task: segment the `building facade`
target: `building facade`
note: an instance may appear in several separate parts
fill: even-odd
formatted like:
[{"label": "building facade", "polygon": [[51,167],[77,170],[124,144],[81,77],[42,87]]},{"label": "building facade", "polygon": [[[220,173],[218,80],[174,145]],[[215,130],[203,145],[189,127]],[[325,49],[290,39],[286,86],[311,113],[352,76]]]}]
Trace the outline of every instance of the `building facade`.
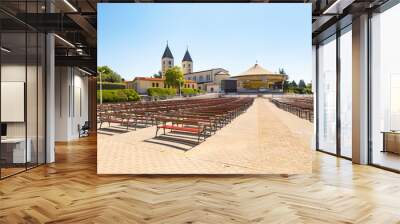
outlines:
[{"label": "building facade", "polygon": [[229,78],[230,76],[228,71],[224,69],[220,68],[214,68],[216,69],[211,69],[202,71],[194,72],[185,74],[185,79],[193,81],[197,83],[199,89],[203,90],[210,93],[216,92],[220,92],[221,90],[221,80],[224,80]]},{"label": "building facade", "polygon": [[[133,89],[141,95],[146,95],[149,88],[168,88],[168,87],[165,83],[165,79],[163,78],[136,77],[132,82],[127,85],[127,88],[132,89]],[[197,89],[197,83],[190,80],[185,80],[184,84],[183,84],[182,88],[192,88]]]}]

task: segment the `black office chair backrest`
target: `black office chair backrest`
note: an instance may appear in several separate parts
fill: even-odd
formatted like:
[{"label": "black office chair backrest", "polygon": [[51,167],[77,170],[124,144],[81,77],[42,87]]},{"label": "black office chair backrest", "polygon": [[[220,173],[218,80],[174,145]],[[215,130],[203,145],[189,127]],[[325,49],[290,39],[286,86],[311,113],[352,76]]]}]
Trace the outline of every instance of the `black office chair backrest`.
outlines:
[{"label": "black office chair backrest", "polygon": [[90,124],[89,121],[85,121],[84,125],[82,127],[83,130],[86,130],[90,128]]}]

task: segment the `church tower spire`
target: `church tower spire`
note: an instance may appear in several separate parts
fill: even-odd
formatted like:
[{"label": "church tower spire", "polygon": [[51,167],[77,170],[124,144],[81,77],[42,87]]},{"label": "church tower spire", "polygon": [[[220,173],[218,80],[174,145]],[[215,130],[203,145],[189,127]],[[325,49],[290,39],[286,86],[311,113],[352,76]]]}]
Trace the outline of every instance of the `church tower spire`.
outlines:
[{"label": "church tower spire", "polygon": [[188,50],[188,47],[187,49],[184,56],[182,60],[182,69],[184,74],[192,73],[193,71],[193,61]]},{"label": "church tower spire", "polygon": [[174,59],[171,51],[168,45],[168,41],[167,40],[167,44],[161,59],[161,69],[163,77],[168,69],[173,67],[174,65]]}]

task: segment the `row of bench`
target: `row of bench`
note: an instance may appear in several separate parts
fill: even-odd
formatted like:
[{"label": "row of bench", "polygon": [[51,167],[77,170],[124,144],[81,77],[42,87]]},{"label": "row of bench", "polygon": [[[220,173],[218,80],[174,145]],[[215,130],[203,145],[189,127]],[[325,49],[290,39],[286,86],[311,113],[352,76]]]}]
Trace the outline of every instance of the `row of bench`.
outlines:
[{"label": "row of bench", "polygon": [[118,123],[128,129],[133,126],[135,128],[140,123],[146,126],[152,125],[156,125],[156,137],[161,128],[165,135],[165,130],[189,133],[197,135],[197,141],[205,140],[209,136],[213,134],[236,117],[247,109],[253,102],[253,98],[215,98],[213,99],[193,99],[185,100],[163,101],[139,103],[126,103],[98,105],[98,120],[101,129],[104,122],[109,124],[114,123]]},{"label": "row of bench", "polygon": [[308,96],[283,96],[281,97],[275,97],[270,100],[273,103],[279,108],[289,112],[303,119],[306,119],[313,123],[314,115],[314,111],[313,98]]}]

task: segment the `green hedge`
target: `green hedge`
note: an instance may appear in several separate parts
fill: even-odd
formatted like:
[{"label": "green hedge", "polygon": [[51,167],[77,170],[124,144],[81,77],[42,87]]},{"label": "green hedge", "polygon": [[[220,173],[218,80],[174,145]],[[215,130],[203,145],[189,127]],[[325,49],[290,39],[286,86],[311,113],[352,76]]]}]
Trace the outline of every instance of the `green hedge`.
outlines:
[{"label": "green hedge", "polygon": [[195,95],[199,93],[197,89],[189,88],[182,88],[181,91],[182,95]]},{"label": "green hedge", "polygon": [[[122,89],[126,89],[126,84],[124,83],[116,83],[106,82],[102,82],[102,89],[105,90]],[[100,84],[98,81],[97,86],[98,91],[100,88]]]},{"label": "green hedge", "polygon": [[176,89],[172,88],[148,88],[147,91],[148,95],[151,96],[157,97],[168,96],[172,96],[176,95],[177,91]]},{"label": "green hedge", "polygon": [[189,88],[182,88],[181,91],[182,95],[186,95],[184,96],[190,95],[194,95],[206,93],[205,92],[204,90]]},{"label": "green hedge", "polygon": [[196,90],[198,94],[203,94],[207,92],[204,90],[196,89]]},{"label": "green hedge", "polygon": [[289,88],[284,90],[284,93],[288,93],[303,94],[312,94],[312,89],[308,87],[303,88],[297,87],[289,87]]},{"label": "green hedge", "polygon": [[[136,91],[132,89],[122,89],[118,90],[102,90],[103,103],[104,102],[119,102],[136,101],[140,100],[140,98]],[[97,102],[100,102],[100,90],[98,90],[97,93]]]}]

